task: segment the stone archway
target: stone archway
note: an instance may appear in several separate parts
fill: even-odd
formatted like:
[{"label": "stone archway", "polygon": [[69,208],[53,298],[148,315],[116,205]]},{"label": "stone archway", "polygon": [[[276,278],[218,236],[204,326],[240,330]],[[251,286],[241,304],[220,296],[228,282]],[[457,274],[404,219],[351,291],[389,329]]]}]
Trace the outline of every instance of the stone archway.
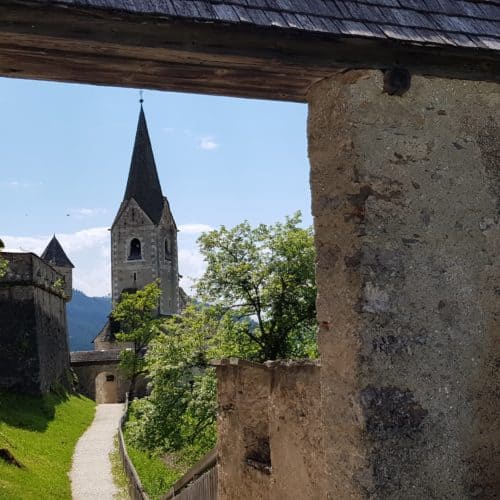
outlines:
[{"label": "stone archway", "polygon": [[118,403],[118,383],[116,374],[112,372],[105,371],[98,374],[95,379],[95,399],[97,404]]}]

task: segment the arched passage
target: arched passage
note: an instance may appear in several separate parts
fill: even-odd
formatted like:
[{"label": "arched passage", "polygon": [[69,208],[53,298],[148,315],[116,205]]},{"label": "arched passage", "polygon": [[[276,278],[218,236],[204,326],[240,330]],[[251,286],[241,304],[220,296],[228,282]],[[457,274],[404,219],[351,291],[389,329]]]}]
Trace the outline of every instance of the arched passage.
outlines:
[{"label": "arched passage", "polygon": [[117,378],[115,373],[105,371],[98,374],[95,380],[95,386],[96,404],[116,403],[120,401],[118,401]]}]

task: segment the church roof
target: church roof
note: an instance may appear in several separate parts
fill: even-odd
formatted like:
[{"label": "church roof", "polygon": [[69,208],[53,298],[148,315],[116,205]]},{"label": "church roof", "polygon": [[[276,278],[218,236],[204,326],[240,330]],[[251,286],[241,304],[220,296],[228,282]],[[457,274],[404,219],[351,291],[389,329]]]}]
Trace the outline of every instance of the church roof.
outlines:
[{"label": "church roof", "polygon": [[153,223],[158,224],[162,215],[164,199],[159,180],[147,126],[144,111],[141,104],[135,141],[129,173],[126,189],[124,197],[124,201],[134,198],[139,205],[146,213]]},{"label": "church roof", "polygon": [[53,237],[44,251],[41,256],[41,259],[52,265],[63,267],[67,267],[74,268],[74,266],[67,256],[55,235]]}]

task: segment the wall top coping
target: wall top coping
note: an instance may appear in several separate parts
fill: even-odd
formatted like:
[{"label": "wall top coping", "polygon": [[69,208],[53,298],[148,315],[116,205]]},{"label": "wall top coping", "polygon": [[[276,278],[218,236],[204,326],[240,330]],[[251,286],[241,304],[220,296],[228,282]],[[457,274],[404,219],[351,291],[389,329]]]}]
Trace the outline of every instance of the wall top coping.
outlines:
[{"label": "wall top coping", "polygon": [[321,364],[319,360],[309,359],[288,360],[268,361],[262,363],[258,363],[234,357],[229,358],[224,358],[210,361],[210,365],[217,367],[235,366],[256,368],[265,370],[285,367],[289,368],[294,367],[319,367]]},{"label": "wall top coping", "polygon": [[64,298],[64,290],[59,290],[54,286],[57,281],[64,278],[63,274],[56,270],[49,264],[35,254],[30,252],[2,252],[1,254],[8,262],[8,266],[6,274],[0,280],[0,286],[27,285],[31,285],[36,286],[56,295]]},{"label": "wall top coping", "polygon": [[71,365],[89,365],[96,364],[119,363],[120,359],[120,350],[99,350],[95,351],[75,351],[70,353],[70,359]]}]

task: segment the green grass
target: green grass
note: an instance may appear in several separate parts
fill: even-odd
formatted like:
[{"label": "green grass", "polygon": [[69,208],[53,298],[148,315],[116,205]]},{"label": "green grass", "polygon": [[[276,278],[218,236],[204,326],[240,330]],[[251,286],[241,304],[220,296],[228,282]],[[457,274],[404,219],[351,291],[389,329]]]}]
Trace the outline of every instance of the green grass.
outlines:
[{"label": "green grass", "polygon": [[119,492],[114,496],[114,500],[129,500],[128,487],[128,479],[125,473],[122,462],[119,450],[118,439],[118,433],[114,440],[114,449],[110,454],[110,458],[112,470],[113,480]]},{"label": "green grass", "polygon": [[24,467],[19,468],[0,459],[0,499],[7,500],[71,499],[71,492],[69,476],[71,461],[76,442],[93,420],[95,409],[95,402],[80,396],[59,396],[52,394],[41,397],[32,397],[10,394],[0,393],[0,448],[7,448]]},{"label": "green grass", "polygon": [[125,439],[128,454],[138,474],[144,488],[152,500],[157,500],[166,493],[177,480],[185,473],[185,469],[181,469],[174,466],[170,467],[158,456],[149,454],[136,448],[130,444],[127,435],[125,431]]}]

